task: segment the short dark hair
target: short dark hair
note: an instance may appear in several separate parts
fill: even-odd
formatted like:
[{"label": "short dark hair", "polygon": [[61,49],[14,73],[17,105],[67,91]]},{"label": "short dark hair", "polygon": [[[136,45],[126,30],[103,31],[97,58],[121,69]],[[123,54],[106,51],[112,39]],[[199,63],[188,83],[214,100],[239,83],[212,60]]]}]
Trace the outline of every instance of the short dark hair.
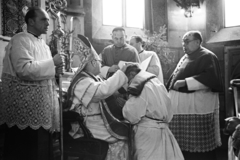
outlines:
[{"label": "short dark hair", "polygon": [[136,35],[135,35],[130,38],[134,38],[138,44],[138,42],[144,43],[143,39],[140,37],[142,36]]},{"label": "short dark hair", "polygon": [[193,37],[196,39],[200,40],[200,43],[202,43],[203,39],[200,31],[196,31],[193,33]]},{"label": "short dark hair", "polygon": [[138,64],[132,64],[128,66],[125,72],[125,75],[128,76],[129,76],[130,72],[134,71],[135,72],[138,74],[141,70]]},{"label": "short dark hair", "polygon": [[37,15],[36,11],[38,11],[43,10],[39,7],[35,6],[34,7],[30,7],[26,15],[25,16],[25,23],[28,24],[28,20],[31,19],[37,18],[36,17]]},{"label": "short dark hair", "polygon": [[125,33],[125,29],[122,27],[115,27],[112,31],[112,33],[116,31],[124,31]]},{"label": "short dark hair", "polygon": [[146,43],[141,37],[142,36],[136,35],[135,35],[130,38],[134,38],[137,43],[139,43],[139,41],[142,45],[142,47],[145,47]]},{"label": "short dark hair", "polygon": [[201,44],[203,40],[202,35],[200,31],[190,31],[186,34],[192,34],[193,38],[200,41]]}]

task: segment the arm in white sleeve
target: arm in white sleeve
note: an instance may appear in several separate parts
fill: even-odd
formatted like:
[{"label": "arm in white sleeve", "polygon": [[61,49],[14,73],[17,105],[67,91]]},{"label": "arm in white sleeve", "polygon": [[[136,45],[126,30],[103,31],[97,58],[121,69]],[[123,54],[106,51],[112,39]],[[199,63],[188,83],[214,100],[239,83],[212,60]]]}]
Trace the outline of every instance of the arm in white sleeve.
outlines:
[{"label": "arm in white sleeve", "polygon": [[146,109],[147,103],[141,96],[137,97],[131,96],[127,101],[124,106],[122,111],[123,113],[124,118],[131,122],[133,124],[134,124],[138,123],[141,119],[141,118],[145,116],[146,112]]},{"label": "arm in white sleeve", "polygon": [[[100,70],[100,72],[99,76],[104,79],[106,79],[108,71],[110,67],[105,65],[103,65]],[[103,61],[102,54],[103,53],[99,54],[100,59],[102,59]],[[104,51],[103,50],[103,52],[104,52]]]},{"label": "arm in white sleeve", "polygon": [[115,92],[121,87],[125,84],[127,83],[128,79],[125,74],[120,70],[117,71],[117,72],[113,74],[114,75],[110,77],[106,80],[101,82],[98,82],[99,84],[98,88],[95,95],[94,96],[92,100],[94,102],[98,102],[98,101],[106,98],[110,96]]},{"label": "arm in white sleeve", "polygon": [[105,79],[106,79],[108,71],[110,67],[108,66],[103,66],[102,68],[101,66],[100,72],[100,76]]},{"label": "arm in white sleeve", "polygon": [[124,73],[120,70],[118,70],[115,74],[106,80],[104,81],[96,81],[90,77],[82,79],[83,80],[79,81],[74,90],[74,94],[80,102],[81,101],[86,107],[91,102],[96,103],[100,101],[105,99],[110,96],[124,84],[127,82],[127,78]]},{"label": "arm in white sleeve", "polygon": [[[49,49],[49,53],[42,53],[42,55],[34,55],[34,51],[29,48],[31,48],[28,40],[25,39],[20,37],[21,38],[14,39],[12,43],[13,43],[10,49],[11,54],[10,55],[10,59],[11,57],[13,67],[19,77],[26,80],[35,80],[33,81],[49,79],[54,77],[55,75],[55,68],[53,60],[51,56],[49,55],[51,54]],[[39,58],[37,60],[36,56],[37,57]]]},{"label": "arm in white sleeve", "polygon": [[188,90],[192,91],[193,90],[200,90],[207,89],[209,88],[195,79],[191,77],[190,77],[185,79],[188,89]]}]

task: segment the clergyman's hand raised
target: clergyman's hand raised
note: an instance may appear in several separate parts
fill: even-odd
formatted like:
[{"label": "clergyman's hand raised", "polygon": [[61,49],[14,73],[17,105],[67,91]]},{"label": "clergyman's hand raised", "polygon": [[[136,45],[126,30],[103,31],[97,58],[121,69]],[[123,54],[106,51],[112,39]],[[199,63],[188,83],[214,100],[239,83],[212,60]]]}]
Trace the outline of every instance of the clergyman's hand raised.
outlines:
[{"label": "clergyman's hand raised", "polygon": [[125,72],[128,67],[129,66],[135,63],[127,62],[129,63],[125,63],[121,69],[121,72],[122,70],[125,74]]},{"label": "clergyman's hand raised", "polygon": [[120,69],[118,65],[113,65],[109,68],[108,72],[115,72],[119,69]]}]

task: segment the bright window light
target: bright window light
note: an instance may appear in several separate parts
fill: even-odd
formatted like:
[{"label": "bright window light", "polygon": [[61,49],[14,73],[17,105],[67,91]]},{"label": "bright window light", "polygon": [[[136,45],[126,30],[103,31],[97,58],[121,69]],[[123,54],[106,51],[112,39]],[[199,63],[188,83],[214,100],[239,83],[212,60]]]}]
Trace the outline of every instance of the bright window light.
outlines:
[{"label": "bright window light", "polygon": [[126,27],[132,27],[139,28],[143,28],[143,24],[145,15],[144,8],[144,0],[126,0]]},{"label": "bright window light", "polygon": [[240,26],[240,18],[236,18],[240,15],[240,10],[239,8],[240,4],[240,0],[225,0],[225,27],[227,27]]},{"label": "bright window light", "polygon": [[144,4],[145,0],[102,0],[103,9],[102,14],[103,12],[103,25],[119,26],[126,27],[139,28],[143,28],[144,24],[145,16],[145,8],[144,10],[145,5]]},{"label": "bright window light", "polygon": [[104,0],[102,1],[103,3],[103,25],[109,25],[118,26],[122,26],[122,0]]}]

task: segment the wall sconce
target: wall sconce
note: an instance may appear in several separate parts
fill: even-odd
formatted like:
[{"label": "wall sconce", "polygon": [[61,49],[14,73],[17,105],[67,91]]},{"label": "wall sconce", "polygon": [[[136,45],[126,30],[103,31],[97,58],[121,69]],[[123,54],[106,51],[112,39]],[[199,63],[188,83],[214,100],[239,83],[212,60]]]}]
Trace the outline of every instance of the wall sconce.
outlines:
[{"label": "wall sconce", "polygon": [[191,18],[194,11],[193,12],[193,7],[201,8],[200,7],[200,1],[202,4],[203,0],[173,0],[175,1],[177,6],[180,7],[185,10],[184,15],[185,17],[190,18]]}]

